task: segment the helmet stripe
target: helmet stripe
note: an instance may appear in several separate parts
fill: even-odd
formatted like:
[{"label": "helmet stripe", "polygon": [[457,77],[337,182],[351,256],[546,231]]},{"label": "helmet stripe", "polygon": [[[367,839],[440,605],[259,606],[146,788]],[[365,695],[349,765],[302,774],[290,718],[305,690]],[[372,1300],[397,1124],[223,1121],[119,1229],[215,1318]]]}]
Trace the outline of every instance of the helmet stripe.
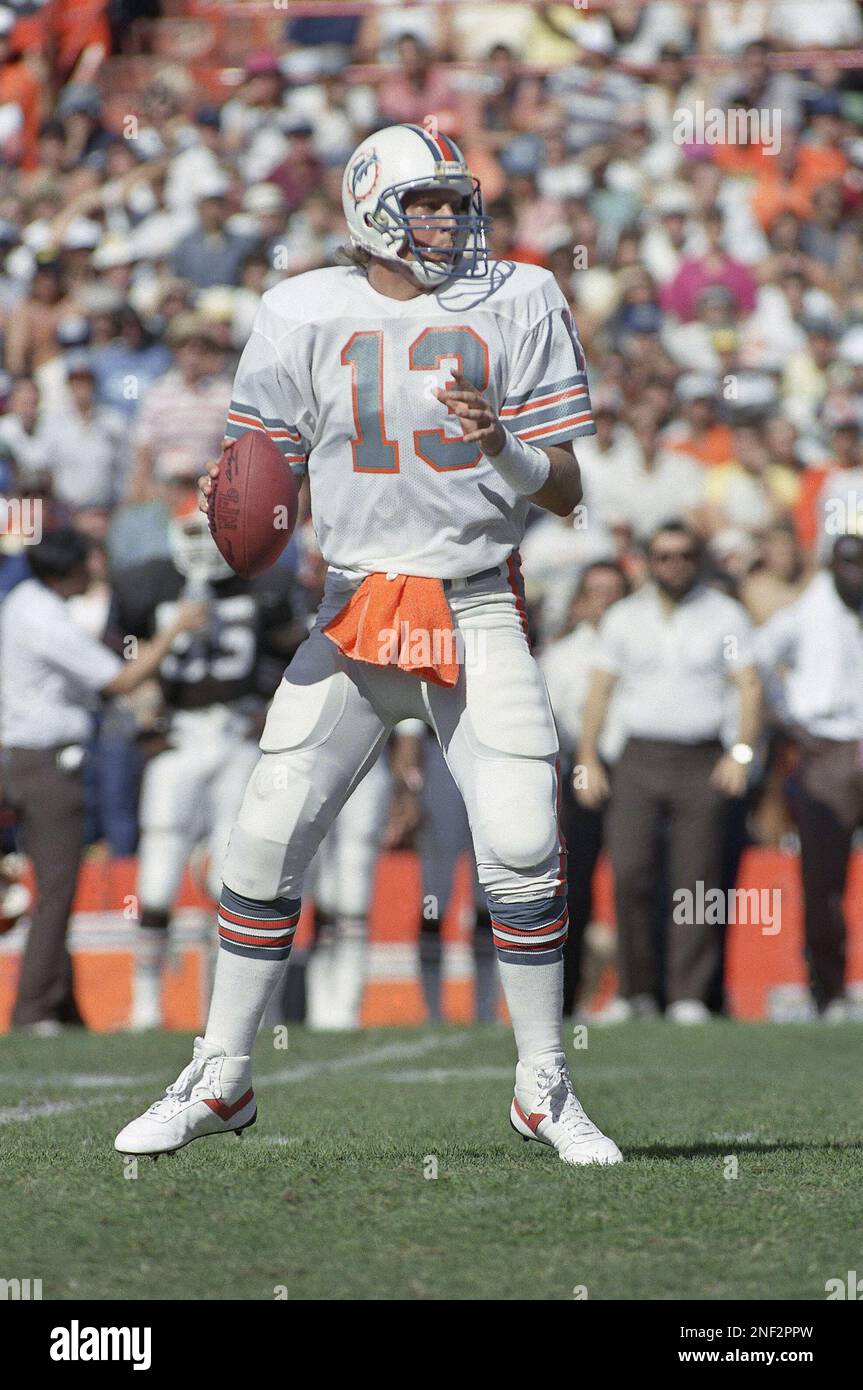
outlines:
[{"label": "helmet stripe", "polygon": [[442,151],[445,159],[449,161],[456,161],[461,162],[461,155],[457,148],[447,137],[440,133],[438,133],[436,140]]},{"label": "helmet stripe", "polygon": [[422,137],[427,147],[433,154],[436,160],[442,159],[447,162],[453,162],[464,163],[464,157],[453,141],[439,132],[434,136],[424,128],[410,123],[407,127]]},{"label": "helmet stripe", "polygon": [[408,124],[407,128],[412,130],[422,138],[426,146],[431,152],[436,160],[440,158],[441,150],[429,133],[422,127],[412,124]]}]

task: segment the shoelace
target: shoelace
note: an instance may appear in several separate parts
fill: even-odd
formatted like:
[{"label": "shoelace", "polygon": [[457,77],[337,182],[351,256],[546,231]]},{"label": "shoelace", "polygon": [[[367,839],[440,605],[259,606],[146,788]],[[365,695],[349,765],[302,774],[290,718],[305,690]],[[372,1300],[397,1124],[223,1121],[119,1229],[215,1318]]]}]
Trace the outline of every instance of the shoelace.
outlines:
[{"label": "shoelace", "polygon": [[166,1088],[165,1096],[149,1107],[148,1113],[161,1118],[169,1118],[188,1101],[196,1086],[205,1084],[212,1089],[215,1095],[220,1094],[216,1089],[216,1064],[221,1058],[194,1058],[181,1073],[177,1080]]},{"label": "shoelace", "polygon": [[568,1070],[562,1067],[538,1070],[536,1109],[543,1110],[547,1107],[550,1118],[561,1126],[565,1133],[575,1141],[594,1136],[597,1132],[596,1127],[586,1114],[573,1089]]}]

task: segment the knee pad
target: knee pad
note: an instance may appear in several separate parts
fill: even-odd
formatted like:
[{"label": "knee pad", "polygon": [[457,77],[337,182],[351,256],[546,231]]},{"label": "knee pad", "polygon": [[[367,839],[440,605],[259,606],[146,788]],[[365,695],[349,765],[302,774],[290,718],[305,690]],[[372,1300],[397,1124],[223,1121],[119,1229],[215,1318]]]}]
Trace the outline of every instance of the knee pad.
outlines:
[{"label": "knee pad", "polygon": [[238,818],[231,832],[223,868],[223,881],[243,896],[267,900],[277,896],[300,897],[305,873],[319,846],[327,827],[326,807],[313,779],[313,754],[311,750],[294,750],[283,754],[263,754],[250,779]]},{"label": "knee pad", "polygon": [[479,809],[479,822],[474,831],[478,862],[489,858],[504,867],[521,871],[543,865],[549,857],[558,853],[559,837],[556,809],[557,780],[555,766],[550,762],[531,759],[508,759],[504,760],[479,760],[476,772],[476,803]]}]

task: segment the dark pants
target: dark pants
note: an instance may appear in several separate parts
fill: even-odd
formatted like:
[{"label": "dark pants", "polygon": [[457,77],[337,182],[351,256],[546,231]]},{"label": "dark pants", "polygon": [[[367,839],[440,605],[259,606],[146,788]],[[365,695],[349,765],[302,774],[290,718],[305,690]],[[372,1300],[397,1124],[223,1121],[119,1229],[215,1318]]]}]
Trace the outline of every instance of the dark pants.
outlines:
[{"label": "dark pants", "polygon": [[584,934],[591,919],[593,903],[592,880],[602,847],[604,811],[591,810],[580,805],[572,790],[571,781],[571,768],[565,767],[562,779],[561,822],[567,849],[569,932],[563,951],[564,974],[563,997],[563,1011],[565,1016],[573,1012],[581,977]]},{"label": "dark pants", "polygon": [[[662,868],[661,843],[666,832],[668,881],[674,893],[687,889],[696,905],[699,882],[705,893],[721,886],[726,799],[710,782],[710,775],[723,750],[717,741],[694,746],[631,737],[613,773],[611,802],[608,818],[608,842],[613,871],[618,932],[619,992],[625,998],[660,995],[660,974],[654,934],[657,889]],[[720,957],[719,928],[699,921],[678,921],[667,910],[667,1002],[687,999],[708,1000]]]},{"label": "dark pants", "polygon": [[844,993],[846,931],[843,909],[843,897],[854,831],[863,820],[863,776],[857,743],[813,738],[801,752],[795,810],[801,842],[801,864],[804,895],[806,948],[813,994],[820,1009]]},{"label": "dark pants", "polygon": [[19,849],[32,859],[36,883],[36,895],[12,1019],[13,1027],[48,1020],[78,1024],[82,1022],[74,996],[71,959],[66,948],[66,935],[84,842],[85,801],[81,772],[61,770],[57,765],[57,749],[9,749],[4,755],[4,791],[17,819]]}]

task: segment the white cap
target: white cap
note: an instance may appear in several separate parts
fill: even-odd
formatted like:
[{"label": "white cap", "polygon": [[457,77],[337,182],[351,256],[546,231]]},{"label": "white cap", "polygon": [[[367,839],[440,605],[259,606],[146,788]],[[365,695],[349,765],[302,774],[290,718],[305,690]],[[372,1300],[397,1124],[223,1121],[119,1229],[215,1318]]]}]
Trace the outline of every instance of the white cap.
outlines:
[{"label": "white cap", "polygon": [[247,188],[242,200],[242,208],[244,212],[255,214],[283,211],[285,206],[283,195],[276,185],[269,183],[259,183]]},{"label": "white cap", "polygon": [[15,27],[16,21],[16,14],[9,8],[3,5],[0,9],[0,37],[5,37],[9,35]]},{"label": "white cap", "polygon": [[102,240],[94,252],[92,259],[92,267],[97,270],[103,270],[134,263],[135,257],[131,243],[126,236],[116,233],[109,233]]},{"label": "white cap", "polygon": [[573,35],[580,46],[592,52],[603,54],[612,54],[616,48],[613,30],[604,18],[592,18],[584,21],[578,26]]},{"label": "white cap", "polygon": [[687,215],[691,212],[693,204],[692,194],[689,188],[683,184],[675,183],[662,186],[657,192],[652,205],[655,212],[660,216],[667,216],[676,214]]},{"label": "white cap", "polygon": [[538,187],[543,196],[554,198],[583,198],[590,192],[592,185],[591,177],[586,169],[574,162],[543,168],[538,175]]},{"label": "white cap", "polygon": [[679,378],[675,385],[675,394],[679,400],[690,402],[701,399],[717,399],[719,392],[719,382],[716,378],[706,373],[691,372],[685,374]]},{"label": "white cap", "polygon": [[230,187],[230,179],[221,171],[215,171],[203,178],[196,191],[198,201],[210,198],[221,198],[226,195]]},{"label": "white cap", "polygon": [[81,216],[73,218],[67,226],[63,235],[61,244],[62,248],[68,250],[87,249],[91,250],[98,246],[102,236],[102,227],[98,222]]},{"label": "white cap", "polygon": [[854,367],[863,366],[863,325],[856,325],[844,333],[839,342],[837,350],[838,359],[845,364]]}]

